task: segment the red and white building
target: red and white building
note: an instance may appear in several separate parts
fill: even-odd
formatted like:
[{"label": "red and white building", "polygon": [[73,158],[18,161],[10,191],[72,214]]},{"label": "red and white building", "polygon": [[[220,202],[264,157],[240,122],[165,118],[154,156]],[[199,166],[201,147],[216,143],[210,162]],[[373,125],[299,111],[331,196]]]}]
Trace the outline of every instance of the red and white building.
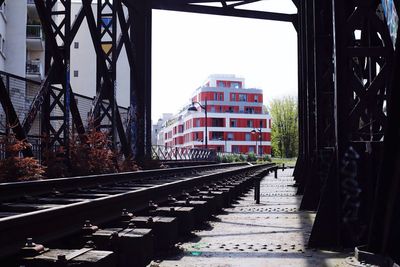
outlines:
[{"label": "red and white building", "polygon": [[[192,96],[192,102],[198,102],[204,106],[207,100],[207,124],[208,148],[222,152],[245,153],[254,152],[260,154],[271,154],[271,118],[267,110],[263,104],[263,92],[261,89],[249,88],[245,88],[245,80],[234,75],[211,75],[202,86],[196,89]],[[195,104],[199,112],[188,111],[189,105],[182,109],[180,113],[165,122],[164,127],[160,129],[158,135],[159,145],[174,147],[184,147],[188,148],[199,147],[205,147],[205,112],[199,105]]]}]

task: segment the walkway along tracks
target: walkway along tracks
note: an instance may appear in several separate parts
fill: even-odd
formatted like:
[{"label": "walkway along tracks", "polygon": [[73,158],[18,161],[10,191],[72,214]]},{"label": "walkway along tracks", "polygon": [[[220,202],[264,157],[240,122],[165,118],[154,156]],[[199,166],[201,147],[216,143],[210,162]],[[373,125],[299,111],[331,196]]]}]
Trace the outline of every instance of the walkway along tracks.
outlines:
[{"label": "walkway along tracks", "polygon": [[[215,188],[218,182],[225,183],[230,179],[230,184],[222,187],[227,190],[238,187],[239,183],[235,184],[234,177],[255,177],[264,170],[275,167],[271,164],[253,166],[236,164],[224,165],[224,169],[216,169],[213,164],[214,172],[205,166],[200,167],[204,171],[208,169],[208,173],[192,177],[183,174],[183,168],[172,170],[167,170],[139,173],[137,177],[132,173],[130,179],[128,174],[122,174],[120,178],[102,176],[99,180],[106,181],[94,188],[87,189],[83,187],[75,192],[77,184],[73,187],[71,182],[61,178],[59,182],[66,184],[66,193],[60,188],[52,192],[61,197],[82,197],[80,202],[61,205],[3,218],[0,218],[0,257],[15,254],[23,245],[28,237],[39,243],[46,243],[70,235],[79,231],[86,220],[90,219],[93,224],[100,225],[120,218],[122,210],[137,211],[147,208],[149,202],[162,203],[172,196],[180,197],[184,190],[195,196],[196,187],[203,188],[211,185]],[[186,168],[186,173],[194,172],[194,168]],[[74,178],[76,183],[86,178]],[[42,188],[34,192],[49,192]],[[54,180],[52,185],[61,187]],[[100,192],[115,193],[107,195]],[[88,180],[96,181],[92,176]],[[85,181],[88,186],[93,183]],[[176,177],[180,171],[180,177]],[[15,192],[19,191],[14,188]]]}]

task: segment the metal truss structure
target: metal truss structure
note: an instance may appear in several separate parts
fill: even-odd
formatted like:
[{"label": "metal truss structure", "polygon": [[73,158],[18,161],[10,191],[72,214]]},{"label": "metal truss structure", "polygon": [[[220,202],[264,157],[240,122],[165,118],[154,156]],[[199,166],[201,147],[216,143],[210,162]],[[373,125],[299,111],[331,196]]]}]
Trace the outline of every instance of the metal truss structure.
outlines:
[{"label": "metal truss structure", "polygon": [[[399,260],[400,254],[396,249],[396,242],[400,236],[398,224],[400,220],[400,172],[399,168],[400,105],[396,102],[400,100],[399,52],[399,39],[393,44],[380,0],[291,0],[298,10],[298,14],[285,14],[240,8],[261,0],[223,1],[187,0],[98,0],[97,21],[91,8],[92,0],[82,0],[82,8],[73,22],[70,17],[70,0],[35,0],[46,38],[46,77],[25,121],[19,122],[4,83],[0,82],[0,101],[19,140],[25,138],[40,108],[47,111],[43,117],[44,133],[50,137],[52,143],[68,147],[68,130],[70,126],[70,115],[80,135],[85,132],[69,82],[69,49],[82,22],[86,19],[97,57],[97,94],[92,111],[93,123],[100,129],[106,129],[110,132],[114,145],[118,139],[125,156],[143,160],[152,156],[151,133],[151,37],[152,9],[158,9],[291,22],[298,33],[299,95],[299,126],[300,154],[294,171],[299,194],[304,194],[301,209],[318,211],[309,242],[312,247],[348,247],[366,244],[368,250]],[[122,49],[126,49],[130,70],[130,94],[129,125],[125,130],[118,112],[116,98],[116,63]],[[55,2],[62,3],[62,10],[53,10]],[[53,86],[63,89],[56,93],[49,90]],[[117,20],[122,33],[117,36]],[[399,1],[395,0],[395,8],[400,11]],[[220,5],[210,6],[211,1]]]}]

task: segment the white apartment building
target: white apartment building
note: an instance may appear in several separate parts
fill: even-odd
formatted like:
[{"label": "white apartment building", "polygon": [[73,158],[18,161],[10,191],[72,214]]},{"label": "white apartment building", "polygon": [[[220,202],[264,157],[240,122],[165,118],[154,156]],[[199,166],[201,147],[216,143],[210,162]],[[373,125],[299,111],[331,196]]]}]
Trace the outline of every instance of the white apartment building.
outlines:
[{"label": "white apartment building", "polygon": [[[166,121],[158,133],[159,139],[159,144],[167,147],[194,148],[202,148],[206,147],[221,152],[244,153],[255,153],[261,155],[271,155],[271,117],[263,104],[264,100],[263,90],[256,88],[245,88],[245,79],[231,74],[216,74],[210,76],[201,86],[194,90],[191,100],[194,105],[192,106],[188,103],[180,112]],[[207,118],[205,111],[207,110]],[[198,112],[191,112],[195,110]]]},{"label": "white apartment building", "polygon": [[172,113],[163,113],[161,118],[158,119],[157,123],[152,125],[152,143],[153,145],[164,146],[165,143],[164,136],[163,134],[159,134],[162,128],[165,127],[166,122],[174,117]]},{"label": "white apartment building", "polygon": [[[71,86],[76,93],[91,97],[96,96],[96,56],[88,26],[85,20],[81,26],[76,36],[73,44],[71,48]],[[116,90],[117,98],[117,102],[119,106],[125,107],[129,107],[130,85],[130,70],[126,54],[125,49],[122,49],[117,65],[117,92]],[[71,16],[73,20],[76,17],[82,5],[80,2],[72,2],[71,11]],[[96,19],[97,17],[97,4],[92,4],[93,13]],[[118,26],[117,35],[118,37],[121,31]]]}]

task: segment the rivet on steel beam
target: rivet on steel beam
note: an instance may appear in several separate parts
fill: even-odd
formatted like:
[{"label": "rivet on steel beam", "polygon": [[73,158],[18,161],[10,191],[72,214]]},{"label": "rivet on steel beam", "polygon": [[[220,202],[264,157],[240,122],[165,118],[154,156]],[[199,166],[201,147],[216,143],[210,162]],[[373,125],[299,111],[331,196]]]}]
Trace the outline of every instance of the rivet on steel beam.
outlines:
[{"label": "rivet on steel beam", "polygon": [[197,194],[201,191],[196,187],[194,187],[193,192]]},{"label": "rivet on steel beam", "polygon": [[90,235],[97,231],[98,229],[98,227],[94,225],[92,225],[90,220],[86,220],[82,228],[83,234],[86,235]]},{"label": "rivet on steel beam", "polygon": [[37,244],[34,243],[32,238],[27,238],[24,247],[20,250],[22,250],[22,256],[25,257],[32,257],[36,256],[40,254],[46,250],[43,245]]},{"label": "rivet on steel beam", "polygon": [[66,255],[58,255],[57,258],[56,262],[67,262]]},{"label": "rivet on steel beam", "polygon": [[85,243],[84,248],[91,248],[95,249],[96,248],[95,243],[91,240],[89,240]]},{"label": "rivet on steel beam", "polygon": [[33,239],[31,238],[27,238],[26,240],[25,247],[34,247],[35,245],[35,243],[33,243]]},{"label": "rivet on steel beam", "polygon": [[168,195],[168,200],[167,198],[168,202],[175,202],[176,201],[176,197],[175,199],[172,195]]}]

